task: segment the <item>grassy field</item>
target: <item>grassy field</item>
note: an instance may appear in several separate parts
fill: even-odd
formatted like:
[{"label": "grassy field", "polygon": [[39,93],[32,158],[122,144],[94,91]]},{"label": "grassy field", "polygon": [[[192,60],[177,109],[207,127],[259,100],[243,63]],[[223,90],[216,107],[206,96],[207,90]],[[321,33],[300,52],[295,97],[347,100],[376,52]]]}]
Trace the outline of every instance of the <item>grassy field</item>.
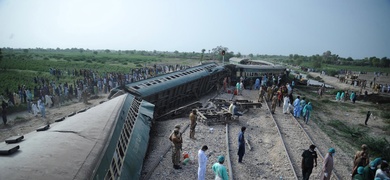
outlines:
[{"label": "grassy field", "polygon": [[191,65],[199,63],[200,59],[200,53],[194,53],[190,56],[177,53],[160,52],[130,51],[125,52],[87,51],[82,52],[73,50],[28,50],[28,52],[21,50],[3,49],[3,58],[0,64],[0,80],[1,84],[0,89],[0,93],[5,92],[6,87],[11,91],[17,91],[18,85],[25,85],[30,88],[34,87],[33,78],[38,76],[50,80],[56,81],[56,77],[50,75],[49,70],[51,68],[59,69],[65,72],[65,76],[62,76],[59,81],[60,83],[67,82],[73,82],[76,78],[67,75],[68,70],[91,69],[100,73],[111,72],[130,73],[131,69],[143,67],[151,67],[155,64],[172,64]]},{"label": "grassy field", "polygon": [[[372,72],[377,72],[390,73],[390,68],[377,67],[365,66],[352,66],[340,65],[322,64],[321,68],[319,69],[326,70],[332,70],[337,71],[343,69],[345,69],[353,71]],[[302,66],[307,67],[313,67],[313,63],[309,62],[304,62],[300,65]]]}]

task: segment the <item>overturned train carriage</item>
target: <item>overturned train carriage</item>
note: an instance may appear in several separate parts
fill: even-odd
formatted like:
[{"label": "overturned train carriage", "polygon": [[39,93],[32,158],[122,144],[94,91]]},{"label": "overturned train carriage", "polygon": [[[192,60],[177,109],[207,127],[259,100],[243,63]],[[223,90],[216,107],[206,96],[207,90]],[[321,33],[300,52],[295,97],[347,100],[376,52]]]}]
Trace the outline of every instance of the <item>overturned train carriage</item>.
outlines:
[{"label": "overturned train carriage", "polygon": [[216,90],[217,84],[222,82],[223,77],[227,76],[227,72],[223,66],[219,66],[215,63],[207,63],[179,71],[155,77],[132,83],[120,88],[113,90],[110,94],[109,98],[114,97],[118,94],[129,93],[139,97],[155,105],[155,116],[156,118],[170,111],[200,99],[204,95]]},{"label": "overturned train carriage", "polygon": [[[25,139],[17,144],[21,147],[18,151],[6,157],[0,157],[0,179],[39,179],[43,180],[62,179],[78,179],[82,180],[89,179],[139,179],[149,139],[149,133],[153,116],[154,105],[130,94],[124,94],[102,104],[91,108],[85,111],[66,118],[60,122],[52,124],[49,130],[38,132],[32,132],[24,135]],[[1,147],[6,147],[14,145],[2,143]]]}]

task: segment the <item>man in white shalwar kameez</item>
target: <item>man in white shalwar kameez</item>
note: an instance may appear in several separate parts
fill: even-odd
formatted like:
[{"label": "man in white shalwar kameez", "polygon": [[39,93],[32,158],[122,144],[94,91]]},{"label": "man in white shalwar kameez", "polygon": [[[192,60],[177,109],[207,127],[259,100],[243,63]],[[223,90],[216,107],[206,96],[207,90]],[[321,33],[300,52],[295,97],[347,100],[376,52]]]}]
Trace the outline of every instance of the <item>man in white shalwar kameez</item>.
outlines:
[{"label": "man in white shalwar kameez", "polygon": [[205,153],[205,152],[208,148],[205,144],[198,152],[198,165],[199,163],[198,172],[198,180],[205,180],[206,168],[208,159]]},{"label": "man in white shalwar kameez", "polygon": [[286,114],[289,112],[288,109],[290,101],[288,96],[284,96],[283,102],[284,100],[283,107],[283,113]]},{"label": "man in white shalwar kameez", "polygon": [[53,103],[51,97],[49,95],[45,95],[45,101],[46,99],[45,105],[49,107],[52,107]]},{"label": "man in white shalwar kameez", "polygon": [[34,103],[32,103],[32,111],[34,116],[38,116],[37,115],[39,112],[39,110],[36,104]]}]

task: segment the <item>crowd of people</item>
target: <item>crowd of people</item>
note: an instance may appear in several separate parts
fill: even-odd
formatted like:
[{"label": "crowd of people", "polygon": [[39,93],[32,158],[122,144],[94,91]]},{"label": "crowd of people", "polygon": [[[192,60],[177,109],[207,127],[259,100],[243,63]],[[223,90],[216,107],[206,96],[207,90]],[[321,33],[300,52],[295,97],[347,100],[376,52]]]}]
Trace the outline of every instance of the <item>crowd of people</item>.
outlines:
[{"label": "crowd of people", "polygon": [[[262,102],[267,101],[271,102],[271,112],[274,113],[277,106],[282,106],[284,115],[290,113],[297,119],[303,117],[305,124],[309,122],[310,116],[313,110],[312,103],[304,97],[298,96],[293,100],[294,82],[284,84],[281,82],[268,84],[257,78],[253,85],[254,89],[259,91],[258,102]],[[368,149],[366,145],[362,145],[362,150],[356,153],[353,163],[353,170],[350,177],[355,180],[363,180],[389,179],[390,172],[387,161],[377,158],[372,161],[369,160]],[[317,155],[315,145],[310,145],[309,149],[305,150],[302,154],[302,161],[301,165],[303,180],[309,180],[313,168],[317,167]],[[322,165],[321,172],[318,178],[326,180],[331,179],[334,162],[334,158],[336,151],[334,148],[329,148]],[[198,179],[201,180],[205,179],[206,168],[208,157],[206,154],[208,148],[205,144],[198,152]],[[224,156],[218,156],[217,161],[212,167],[216,179],[228,179],[227,169],[224,165]],[[175,169],[180,169],[179,165],[180,159],[180,152],[182,140],[175,140],[172,138],[172,160]],[[242,127],[238,137],[238,162],[242,163],[245,152],[245,133],[246,127]],[[352,103],[355,103],[357,94],[353,91],[341,91],[336,94],[336,101],[346,101],[348,97]],[[193,111],[190,115],[191,128],[190,139],[196,139],[194,135],[196,123],[196,111]],[[228,111],[234,116],[243,116],[238,110],[236,102],[232,101]],[[241,78],[235,85],[235,95],[242,95],[243,86]],[[227,85],[230,84],[230,80],[227,76],[223,81],[224,92],[229,92]],[[172,137],[179,137],[182,135],[179,133],[180,127],[175,127]],[[322,85],[318,90],[319,98],[321,98],[326,86]],[[371,114],[368,110],[366,122]]]},{"label": "crowd of people", "polygon": [[[1,109],[4,125],[7,125],[7,116],[9,108],[23,104],[27,107],[26,110],[36,116],[40,114],[42,118],[46,118],[46,107],[59,107],[63,105],[67,102],[82,101],[87,104],[89,96],[96,97],[100,94],[105,94],[109,93],[111,89],[119,87],[137,81],[149,78],[158,75],[189,68],[189,66],[181,65],[158,65],[156,64],[152,67],[146,67],[133,69],[129,69],[129,73],[107,72],[100,72],[96,70],[88,69],[68,69],[64,70],[57,68],[49,68],[50,77],[45,77],[37,76],[32,79],[33,85],[31,88],[24,85],[20,85],[14,90],[7,89],[1,94],[0,99],[2,103]],[[71,81],[68,79],[74,79]]]}]

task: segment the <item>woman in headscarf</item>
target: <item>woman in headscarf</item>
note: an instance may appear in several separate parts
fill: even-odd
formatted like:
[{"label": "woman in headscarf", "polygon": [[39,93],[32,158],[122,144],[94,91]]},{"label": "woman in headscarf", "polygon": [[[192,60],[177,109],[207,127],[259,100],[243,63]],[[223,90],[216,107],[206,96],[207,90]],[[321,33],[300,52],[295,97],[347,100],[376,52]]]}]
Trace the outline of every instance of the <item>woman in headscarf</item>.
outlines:
[{"label": "woman in headscarf", "polygon": [[328,152],[325,157],[323,162],[323,166],[320,180],[330,180],[333,168],[333,164],[334,164],[333,158],[335,153],[335,149],[334,148],[330,148],[328,151]]},{"label": "woman in headscarf", "polygon": [[304,120],[306,124],[307,124],[310,118],[311,110],[312,112],[312,106],[310,101],[309,103],[304,106],[303,111]]}]

